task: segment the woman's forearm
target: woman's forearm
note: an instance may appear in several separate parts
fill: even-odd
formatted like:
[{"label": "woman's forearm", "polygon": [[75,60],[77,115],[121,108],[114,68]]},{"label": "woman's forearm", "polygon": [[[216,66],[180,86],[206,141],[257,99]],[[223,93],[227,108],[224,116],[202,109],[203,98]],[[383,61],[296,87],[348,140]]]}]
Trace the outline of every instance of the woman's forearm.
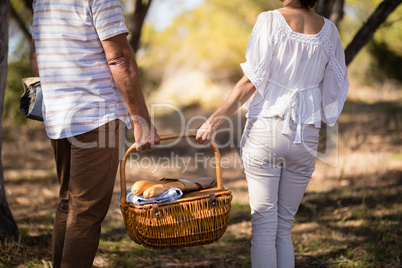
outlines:
[{"label": "woman's forearm", "polygon": [[245,76],[243,76],[236,85],[232,91],[222,105],[209,117],[207,122],[212,125],[210,126],[215,130],[229,117],[233,114],[253,95],[256,89],[250,80]]}]

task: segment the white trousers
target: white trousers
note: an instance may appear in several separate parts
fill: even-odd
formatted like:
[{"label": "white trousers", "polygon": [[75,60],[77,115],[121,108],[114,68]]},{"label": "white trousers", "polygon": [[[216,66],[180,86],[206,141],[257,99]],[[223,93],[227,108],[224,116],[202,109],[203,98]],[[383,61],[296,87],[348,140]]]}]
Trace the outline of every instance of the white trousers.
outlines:
[{"label": "white trousers", "polygon": [[281,134],[284,121],[278,118],[248,118],[241,142],[241,153],[248,186],[252,220],[251,260],[253,268],[266,268],[270,267],[291,268],[295,266],[293,245],[291,237],[291,229],[294,218],[307,186],[315,169],[316,156],[319,134],[319,130],[312,125],[303,125],[302,138],[302,144],[294,144],[296,125],[292,124],[291,129],[294,134],[288,135]]}]

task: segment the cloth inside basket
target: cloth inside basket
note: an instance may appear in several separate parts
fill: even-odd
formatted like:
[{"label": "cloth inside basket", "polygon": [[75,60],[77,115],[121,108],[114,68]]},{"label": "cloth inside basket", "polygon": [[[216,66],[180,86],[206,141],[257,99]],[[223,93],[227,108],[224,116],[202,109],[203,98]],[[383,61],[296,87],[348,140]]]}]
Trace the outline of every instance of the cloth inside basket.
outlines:
[{"label": "cloth inside basket", "polygon": [[[178,199],[182,197],[183,193],[180,189],[176,188],[171,188],[160,195],[155,197],[150,198],[146,198],[141,195],[135,195],[130,191],[132,190],[127,190],[126,198],[127,202],[140,205],[145,204],[159,203],[173,201]],[[119,194],[119,200],[121,203],[121,194]]]},{"label": "cloth inside basket", "polygon": [[179,182],[183,183],[184,187],[183,192],[188,192],[211,188],[216,187],[216,178],[210,177],[197,177],[193,178],[179,178],[181,179],[175,178],[163,178],[159,180],[162,182]]}]

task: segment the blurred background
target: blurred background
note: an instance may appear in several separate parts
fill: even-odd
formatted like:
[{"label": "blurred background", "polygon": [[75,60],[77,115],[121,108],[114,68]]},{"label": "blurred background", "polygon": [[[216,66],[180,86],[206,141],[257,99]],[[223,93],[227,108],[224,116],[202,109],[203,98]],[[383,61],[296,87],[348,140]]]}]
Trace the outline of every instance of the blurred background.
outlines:
[{"label": "blurred background", "polygon": [[[332,165],[319,160],[296,219],[293,232],[297,267],[401,267],[402,249],[401,201],[402,183],[402,8],[400,0],[320,0],[315,10],[337,24],[346,53],[351,84],[347,101],[337,126],[336,161]],[[180,112],[186,122],[197,116],[206,117],[220,105],[243,74],[239,64],[245,61],[247,42],[258,13],[282,7],[278,0],[125,0],[126,23],[130,31],[129,40],[139,65],[144,93],[148,104],[169,104],[176,109],[159,109],[154,115],[155,124],[161,135],[181,130]],[[57,201],[57,183],[51,148],[42,123],[25,119],[19,109],[19,99],[22,93],[21,78],[33,75],[28,59],[32,16],[31,0],[12,0],[8,5],[9,10],[7,75],[2,120],[2,169],[3,175],[1,204],[10,210],[17,227],[17,239],[0,239],[0,267],[50,267],[50,241],[54,208]],[[224,170],[225,186],[235,192],[229,229],[222,239],[211,245],[190,249],[154,252],[137,245],[126,237],[117,197],[113,201],[102,232],[101,246],[94,267],[250,267],[249,247],[251,229],[246,182],[238,158],[238,149],[236,145],[222,148],[222,155],[228,159],[229,166]],[[162,169],[156,171],[134,169],[127,171],[131,181],[144,177],[183,176],[182,171]],[[174,153],[189,158],[194,157],[195,149],[180,143]],[[169,157],[169,150],[154,150],[144,153],[151,160],[161,156]],[[212,170],[198,170],[193,163],[186,175],[210,175]],[[243,127],[245,110],[241,110],[234,120],[236,129]],[[320,152],[326,153],[327,138],[325,125],[321,134]],[[217,135],[217,143],[224,144],[230,137],[228,131]],[[117,178],[115,193],[119,193],[119,182]],[[195,127],[202,121],[194,121],[191,126]]]},{"label": "blurred background", "polygon": [[[137,60],[142,72],[143,86],[150,102],[169,102],[181,107],[196,105],[206,108],[213,108],[219,105],[242,74],[239,64],[245,61],[244,57],[248,39],[256,17],[260,12],[281,7],[280,1],[255,0],[251,1],[166,0],[141,1],[125,0],[127,17],[126,21],[131,33],[129,38],[137,56]],[[375,29],[373,39],[364,46],[349,66],[350,80],[360,86],[389,83],[394,84],[400,82],[402,78],[402,33],[401,29],[402,7],[394,10],[380,27]],[[32,75],[28,62],[29,45],[32,13],[24,0],[11,0],[12,12],[9,29],[9,65],[4,116],[8,118],[22,118],[17,106],[12,104],[21,96],[19,77]],[[376,0],[359,1],[355,0],[338,1],[332,0],[332,2],[343,2],[343,9],[330,11],[338,16],[336,19],[344,46],[348,45],[359,30],[382,1]],[[136,2],[141,2],[145,18],[144,25],[138,26],[142,20],[133,19]]]}]

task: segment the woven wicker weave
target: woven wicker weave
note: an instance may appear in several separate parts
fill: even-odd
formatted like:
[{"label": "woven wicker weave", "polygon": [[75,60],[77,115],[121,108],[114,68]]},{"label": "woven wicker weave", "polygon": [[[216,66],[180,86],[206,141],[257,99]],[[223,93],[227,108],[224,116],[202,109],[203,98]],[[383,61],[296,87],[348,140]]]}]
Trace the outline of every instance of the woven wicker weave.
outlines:
[{"label": "woven wicker weave", "polygon": [[[220,153],[215,143],[210,146],[214,150],[215,156],[217,183],[217,187],[193,192],[186,194],[178,200],[169,202],[156,204],[138,205],[127,203],[126,198],[123,194],[121,208],[127,233],[132,240],[139,244],[152,249],[167,249],[180,248],[204,245],[211,243],[219,239],[224,233],[227,227],[231,205],[232,195],[231,191],[223,188],[222,179],[222,172],[220,164]],[[121,192],[126,193],[125,164],[130,153],[136,149],[134,143],[126,152],[121,161],[120,173],[121,187]],[[161,136],[161,140],[165,140],[186,137],[195,137],[195,133],[186,133],[182,134],[174,134]]]}]

